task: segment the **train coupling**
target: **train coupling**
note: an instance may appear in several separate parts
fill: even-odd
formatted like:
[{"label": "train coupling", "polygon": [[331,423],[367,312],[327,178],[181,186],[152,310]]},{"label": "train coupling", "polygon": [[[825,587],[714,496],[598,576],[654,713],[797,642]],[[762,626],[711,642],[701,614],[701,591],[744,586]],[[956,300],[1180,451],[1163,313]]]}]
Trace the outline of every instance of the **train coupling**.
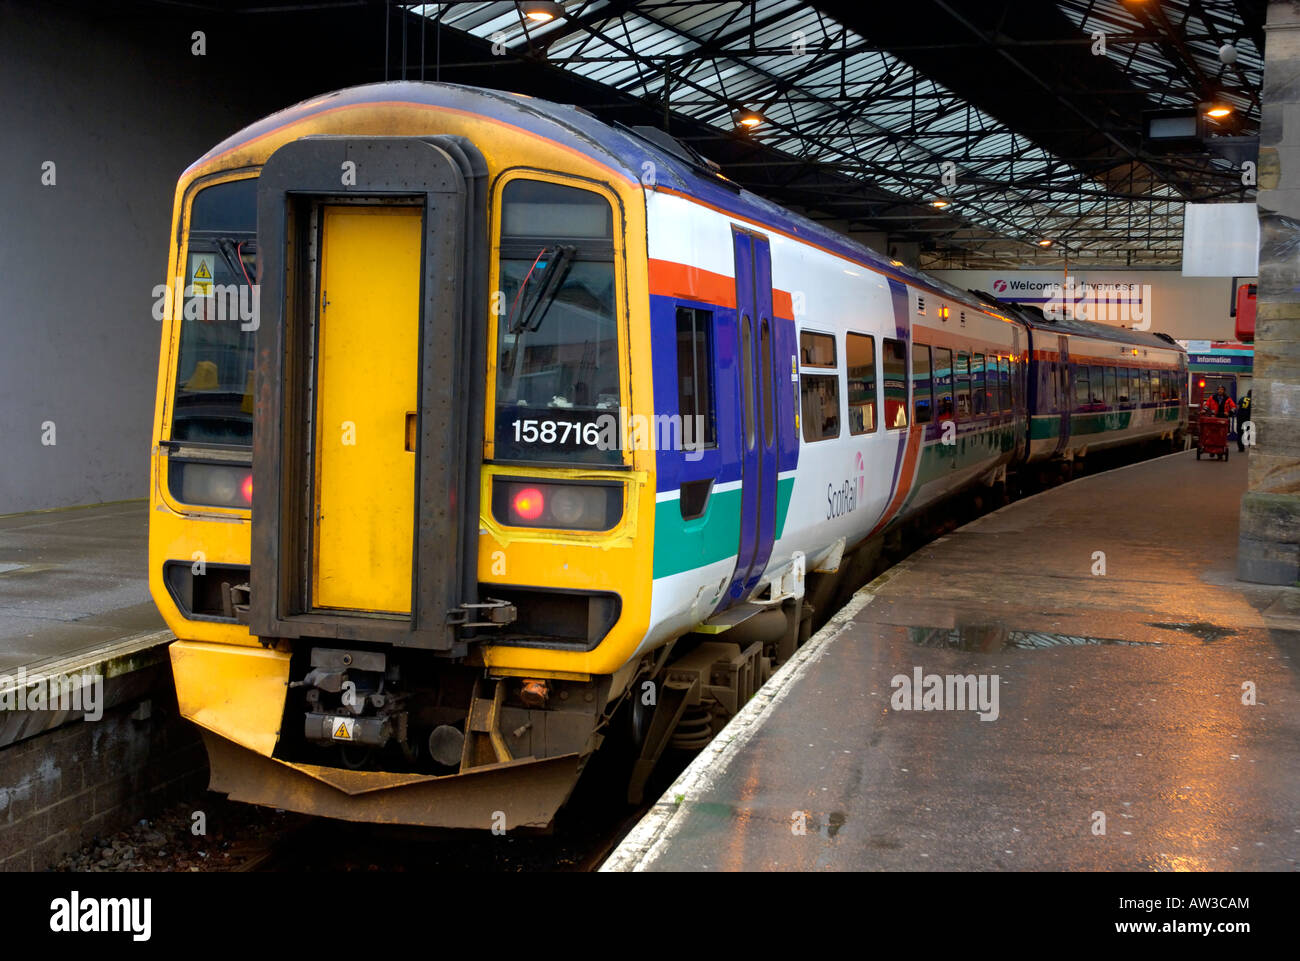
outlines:
[{"label": "train coupling", "polygon": [[394,738],[401,742],[406,742],[407,714],[400,707],[400,700],[385,690],[385,683],[397,681],[397,667],[388,667],[386,657],[383,653],[316,648],[311,651],[310,670],[301,680],[290,682],[289,688],[305,688],[307,711],[304,718],[304,736],[311,743],[384,747]]}]

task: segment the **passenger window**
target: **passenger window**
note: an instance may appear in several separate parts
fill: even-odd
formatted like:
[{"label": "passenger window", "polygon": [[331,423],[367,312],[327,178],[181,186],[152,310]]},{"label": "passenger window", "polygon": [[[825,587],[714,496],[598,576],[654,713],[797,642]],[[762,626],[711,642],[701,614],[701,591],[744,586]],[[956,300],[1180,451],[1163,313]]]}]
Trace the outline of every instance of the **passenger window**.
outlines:
[{"label": "passenger window", "polygon": [[971,415],[969,357],[968,353],[960,352],[957,358],[957,365],[955,373],[956,381],[956,412],[959,420],[967,420]]},{"label": "passenger window", "polygon": [[1117,392],[1117,381],[1116,368],[1112,367],[1107,367],[1104,372],[1105,376],[1105,393],[1104,400],[1107,407],[1114,407],[1116,404]]},{"label": "passenger window", "polygon": [[715,392],[713,374],[713,314],[709,311],[679,306],[676,311],[678,397],[683,445],[691,449],[702,447],[716,447]]},{"label": "passenger window", "polygon": [[933,418],[933,394],[931,380],[931,355],[929,346],[913,342],[912,370],[914,413],[915,424],[929,424]]},{"label": "passenger window", "polygon": [[832,335],[806,331],[800,333],[801,359],[801,365],[807,367],[819,367],[834,368],[836,364],[835,339]]},{"label": "passenger window", "polygon": [[999,363],[1000,369],[999,390],[1001,405],[1004,410],[1009,411],[1013,409],[1011,390],[1010,358],[1002,358]]},{"label": "passenger window", "polygon": [[[839,383],[838,374],[801,373],[801,409],[804,441],[813,442],[838,437],[840,433],[839,398],[838,389]],[[805,331],[800,333],[800,353],[804,366],[834,368],[836,363],[835,340],[831,335]]]},{"label": "passenger window", "polygon": [[850,431],[854,435],[873,432],[877,429],[876,415],[877,401],[874,337],[849,332],[846,337],[848,408]]},{"label": "passenger window", "polygon": [[904,428],[908,426],[907,407],[907,366],[906,345],[903,340],[884,338],[882,352],[884,388],[884,408],[886,429]]},{"label": "passenger window", "polygon": [[933,373],[934,392],[937,405],[937,421],[953,420],[954,416],[953,393],[952,350],[944,348],[933,348]]},{"label": "passenger window", "polygon": [[1090,365],[1090,404],[1097,406],[1104,406],[1105,400],[1105,383],[1104,368],[1100,365]]},{"label": "passenger window", "polygon": [[985,375],[985,356],[980,353],[974,353],[972,360],[972,367],[971,371],[974,409],[975,416],[985,416],[988,412]]},{"label": "passenger window", "polygon": [[1085,408],[1091,404],[1091,390],[1089,368],[1085,365],[1075,365],[1075,408]]}]

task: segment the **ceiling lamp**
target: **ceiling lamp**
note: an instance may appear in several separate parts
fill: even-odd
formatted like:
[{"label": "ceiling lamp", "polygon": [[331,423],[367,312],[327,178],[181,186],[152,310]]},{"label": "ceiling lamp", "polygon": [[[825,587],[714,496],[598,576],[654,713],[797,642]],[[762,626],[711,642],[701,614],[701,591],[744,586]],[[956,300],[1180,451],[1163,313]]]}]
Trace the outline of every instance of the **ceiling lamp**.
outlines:
[{"label": "ceiling lamp", "polygon": [[1049,247],[1053,245],[1053,240],[1044,238],[1037,241],[1037,244],[1042,247]]},{"label": "ceiling lamp", "polygon": [[1226,104],[1211,104],[1204,111],[1206,116],[1215,119],[1221,119],[1230,116],[1233,112],[1233,106]]},{"label": "ceiling lamp", "polygon": [[553,20],[562,14],[563,10],[561,3],[550,0],[530,0],[519,4],[520,10],[527,19],[537,23],[545,23]]},{"label": "ceiling lamp", "polygon": [[930,202],[930,206],[939,209],[941,209],[949,205],[949,201],[942,198],[936,198]]},{"label": "ceiling lamp", "polygon": [[765,120],[758,112],[750,109],[737,110],[734,116],[735,121],[737,125],[750,129],[756,128]]}]

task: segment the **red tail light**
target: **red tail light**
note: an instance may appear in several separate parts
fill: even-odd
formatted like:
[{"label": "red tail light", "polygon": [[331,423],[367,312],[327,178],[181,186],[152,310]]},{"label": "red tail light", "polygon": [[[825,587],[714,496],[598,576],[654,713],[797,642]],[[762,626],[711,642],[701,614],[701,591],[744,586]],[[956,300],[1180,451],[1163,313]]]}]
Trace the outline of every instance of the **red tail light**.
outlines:
[{"label": "red tail light", "polygon": [[243,481],[241,485],[241,492],[245,501],[251,506],[253,486],[253,479],[251,473]]},{"label": "red tail light", "polygon": [[527,487],[517,492],[514,496],[512,504],[513,511],[520,517],[526,520],[535,520],[542,515],[545,505],[544,498],[540,490],[534,487]]}]

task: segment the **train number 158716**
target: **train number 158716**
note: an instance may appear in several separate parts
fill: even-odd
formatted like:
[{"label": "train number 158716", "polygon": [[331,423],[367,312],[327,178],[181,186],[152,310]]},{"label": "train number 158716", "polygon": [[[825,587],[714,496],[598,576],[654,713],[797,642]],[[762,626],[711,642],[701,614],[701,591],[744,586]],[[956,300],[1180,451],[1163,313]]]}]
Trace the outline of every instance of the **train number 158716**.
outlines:
[{"label": "train number 158716", "polygon": [[565,421],[525,419],[514,421],[514,441],[524,443],[563,444],[570,443],[597,447],[601,434],[600,425],[596,423],[585,423]]}]

